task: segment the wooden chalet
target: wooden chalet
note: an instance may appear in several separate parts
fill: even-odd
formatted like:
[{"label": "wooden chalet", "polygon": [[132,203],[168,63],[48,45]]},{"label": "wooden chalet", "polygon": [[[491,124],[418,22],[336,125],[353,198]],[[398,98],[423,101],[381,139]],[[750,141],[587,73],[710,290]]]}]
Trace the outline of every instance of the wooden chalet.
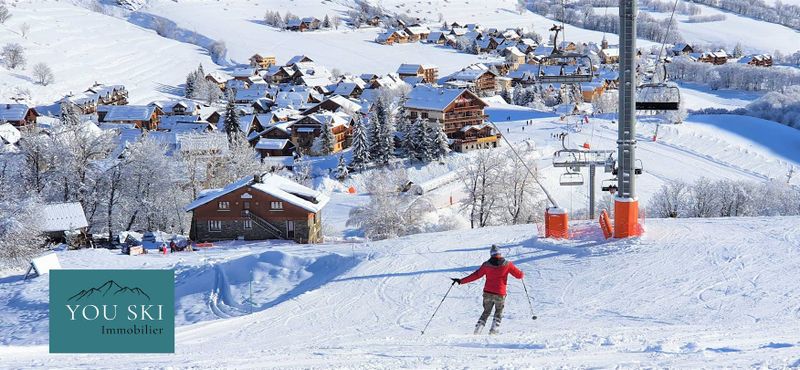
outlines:
[{"label": "wooden chalet", "polygon": [[409,119],[415,120],[419,117],[424,120],[439,122],[443,125],[443,130],[451,142],[451,146],[455,151],[462,152],[478,149],[497,147],[500,135],[493,130],[491,126],[485,123],[484,108],[488,105],[476,95],[467,89],[446,89],[433,87],[425,85],[418,85],[410,92],[404,104],[404,109]]},{"label": "wooden chalet", "polygon": [[159,107],[155,105],[125,105],[121,106],[111,105],[102,105],[97,107],[98,121],[99,123],[129,125],[141,129],[154,130],[158,129],[159,120],[159,116],[163,113]]},{"label": "wooden chalet", "polygon": [[400,78],[415,77],[422,77],[423,82],[430,83],[436,83],[438,76],[438,67],[434,65],[428,64],[401,64],[397,71]]},{"label": "wooden chalet", "polygon": [[741,58],[737,61],[738,63],[762,67],[769,67],[773,65],[773,59],[771,55],[765,54],[759,54],[757,55],[747,55]]},{"label": "wooden chalet", "polygon": [[698,61],[718,65],[726,64],[730,56],[725,50],[721,49],[719,51],[713,52],[708,52],[702,53],[698,59]]},{"label": "wooden chalet", "polygon": [[389,29],[383,33],[379,34],[375,41],[378,43],[386,45],[391,45],[397,43],[405,43],[409,42],[409,37],[407,33],[403,30]]},{"label": "wooden chalet", "polygon": [[475,93],[483,95],[489,95],[494,93],[497,89],[496,76],[495,72],[488,69],[465,69],[446,77],[446,82],[460,81],[465,82]]},{"label": "wooden chalet", "polygon": [[215,83],[221,90],[225,89],[227,81],[231,79],[231,77],[221,72],[214,71],[209,73],[205,77],[205,79],[210,82]]},{"label": "wooden chalet", "polygon": [[694,49],[693,48],[690,44],[684,43],[679,43],[674,45],[671,49],[672,54],[675,56],[688,55],[694,53]]},{"label": "wooden chalet", "polygon": [[406,26],[403,30],[408,36],[408,42],[416,42],[418,41],[427,40],[428,36],[431,32],[429,28],[425,26],[419,25],[415,25],[411,26]]},{"label": "wooden chalet", "polygon": [[35,126],[38,116],[40,115],[35,109],[24,104],[13,104],[9,103],[0,105],[0,123],[6,122],[16,127],[20,127]]},{"label": "wooden chalet", "polygon": [[303,32],[311,30],[316,30],[320,28],[321,21],[314,17],[307,17],[300,19],[296,19],[290,20],[287,24],[287,29],[292,31]]},{"label": "wooden chalet", "polygon": [[250,66],[255,68],[266,69],[271,66],[276,65],[276,60],[275,56],[267,55],[262,55],[257,53],[250,57],[249,62],[250,60]]},{"label": "wooden chalet", "polygon": [[335,137],[333,152],[338,152],[349,147],[352,139],[352,128],[355,121],[350,115],[342,112],[334,112],[323,111],[309,114],[299,119],[291,125],[291,140],[297,149],[305,153],[311,152],[315,139],[321,135],[323,129],[330,127]]},{"label": "wooden chalet", "polygon": [[222,188],[203,192],[200,197],[186,207],[186,212],[192,212],[190,236],[195,241],[212,241],[241,239],[250,240],[280,239],[291,240],[300,243],[318,243],[323,241],[321,229],[321,212],[329,200],[328,196],[275,174],[265,173],[243,178]]}]

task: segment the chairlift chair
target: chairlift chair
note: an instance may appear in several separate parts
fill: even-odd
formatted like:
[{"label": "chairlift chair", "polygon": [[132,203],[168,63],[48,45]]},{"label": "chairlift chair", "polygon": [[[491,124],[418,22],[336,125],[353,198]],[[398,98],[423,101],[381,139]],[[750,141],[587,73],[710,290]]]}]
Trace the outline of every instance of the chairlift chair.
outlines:
[{"label": "chairlift chair", "polygon": [[[570,84],[588,82],[593,81],[593,68],[591,60],[587,54],[573,53],[557,52],[547,56],[543,57],[540,61],[537,73],[536,79],[543,83],[555,83]],[[558,74],[550,74],[546,73],[546,69],[556,69],[547,67],[558,67]]]},{"label": "chairlift chair", "polygon": [[561,175],[559,179],[560,186],[579,186],[584,184],[584,179],[582,174],[573,172],[566,172]]},{"label": "chairlift chair", "polygon": [[677,85],[663,82],[657,83],[649,83],[641,84],[638,88],[637,95],[643,96],[643,99],[637,98],[635,109],[642,111],[675,111],[679,110],[681,99],[680,94],[680,90]]},{"label": "chairlift chair", "polygon": [[601,190],[604,191],[608,192],[612,194],[616,193],[618,189],[617,183],[617,179],[615,178],[611,178],[613,179],[608,179],[602,180],[601,185]]},{"label": "chairlift chair", "polygon": [[[637,175],[641,175],[643,172],[643,165],[641,160],[640,159],[636,159],[634,167],[634,174]],[[617,165],[616,167],[616,162],[611,172],[614,176],[618,175],[618,171],[619,169]]]}]

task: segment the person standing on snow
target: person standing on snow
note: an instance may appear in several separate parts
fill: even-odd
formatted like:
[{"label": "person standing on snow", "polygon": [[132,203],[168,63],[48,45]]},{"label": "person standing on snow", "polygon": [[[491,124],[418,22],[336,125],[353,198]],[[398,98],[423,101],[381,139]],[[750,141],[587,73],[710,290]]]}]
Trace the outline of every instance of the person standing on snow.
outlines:
[{"label": "person standing on snow", "polygon": [[503,258],[500,250],[496,245],[492,245],[490,251],[491,258],[482,264],[480,268],[463,279],[452,278],[452,280],[460,285],[469,283],[479,279],[484,276],[486,277],[483,293],[483,311],[476,325],[474,334],[479,334],[485,325],[488,318],[494,307],[494,316],[492,325],[489,334],[498,334],[504,307],[506,294],[507,278],[509,274],[518,279],[522,279],[525,274],[512,263]]}]

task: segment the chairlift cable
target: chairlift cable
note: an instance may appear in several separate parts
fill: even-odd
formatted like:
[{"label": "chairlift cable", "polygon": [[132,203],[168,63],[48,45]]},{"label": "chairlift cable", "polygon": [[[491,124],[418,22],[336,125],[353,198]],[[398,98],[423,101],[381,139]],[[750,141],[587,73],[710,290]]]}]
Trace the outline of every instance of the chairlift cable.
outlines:
[{"label": "chairlift cable", "polygon": [[[528,172],[543,191],[553,207],[560,208],[556,201],[549,192],[540,181],[538,177],[531,169],[505,135],[500,135],[503,139]],[[497,125],[491,120],[487,118],[487,120],[494,128],[497,132],[501,132]]]}]

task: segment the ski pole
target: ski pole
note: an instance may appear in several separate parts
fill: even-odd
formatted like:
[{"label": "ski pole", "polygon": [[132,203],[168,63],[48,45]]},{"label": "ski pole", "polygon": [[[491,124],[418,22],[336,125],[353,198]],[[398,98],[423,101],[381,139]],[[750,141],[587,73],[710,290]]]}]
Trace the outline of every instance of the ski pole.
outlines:
[{"label": "ski pole", "polygon": [[532,317],[532,320],[536,320],[538,318],[537,317],[534,313],[534,312],[530,298],[529,294],[528,293],[524,278],[522,280],[523,286],[529,305]]},{"label": "ski pole", "polygon": [[421,335],[424,335],[425,331],[435,315],[436,314],[446,298],[453,286],[455,285],[456,281],[453,281],[446,293],[439,304],[435,310],[433,314],[421,332]]}]

